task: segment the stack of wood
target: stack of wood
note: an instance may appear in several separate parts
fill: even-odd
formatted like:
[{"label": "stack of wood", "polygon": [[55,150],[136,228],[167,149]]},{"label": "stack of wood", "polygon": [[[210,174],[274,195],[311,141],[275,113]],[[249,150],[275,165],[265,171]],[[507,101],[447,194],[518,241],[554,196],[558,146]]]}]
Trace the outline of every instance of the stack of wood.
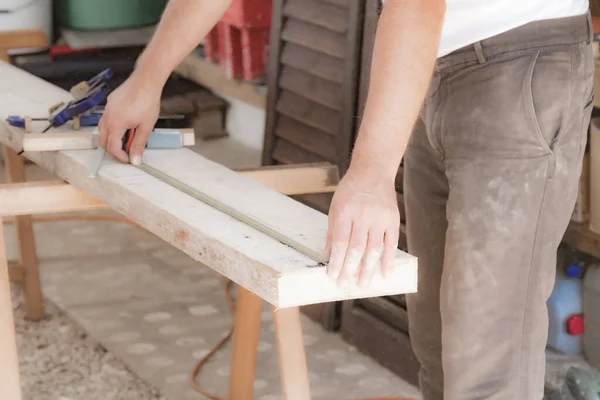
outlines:
[{"label": "stack of wood", "polygon": [[186,124],[194,129],[195,137],[201,140],[208,140],[228,136],[225,126],[226,115],[228,104],[225,100],[209,91],[203,90],[165,98],[161,102],[161,114],[182,114],[186,116]]}]

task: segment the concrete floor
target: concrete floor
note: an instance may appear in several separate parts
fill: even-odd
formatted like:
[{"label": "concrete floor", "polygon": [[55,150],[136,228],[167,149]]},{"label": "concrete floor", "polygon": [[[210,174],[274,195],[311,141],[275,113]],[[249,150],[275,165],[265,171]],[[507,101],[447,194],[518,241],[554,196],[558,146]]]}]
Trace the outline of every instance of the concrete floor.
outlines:
[{"label": "concrete floor", "polygon": [[[100,221],[67,220],[56,222],[41,222],[34,224],[45,296],[84,331],[133,375],[127,379],[140,378],[147,386],[138,388],[150,399],[154,389],[170,400],[200,399],[205,398],[189,388],[187,380],[194,365],[228,330],[231,320],[222,290],[220,276],[151,234],[124,223]],[[326,332],[307,318],[303,318],[304,335],[313,397],[344,399],[377,396],[400,396],[420,398],[417,390],[347,344],[336,334]],[[281,399],[279,377],[271,313],[265,303],[262,319],[254,397],[261,400]],[[252,167],[259,164],[260,153],[246,148],[230,138],[198,143],[197,151],[232,168]],[[206,365],[198,381],[204,388],[223,397],[227,395],[230,355],[229,344]],[[107,399],[85,379],[79,383],[79,391],[67,398],[47,396],[44,384],[30,388],[31,399],[40,400]],[[9,257],[15,258],[13,228],[6,226]],[[46,179],[47,175],[33,165],[27,168],[31,180]],[[31,372],[36,363],[34,359],[22,356],[23,373]],[[135,399],[130,394],[123,392],[113,399]],[[54,370],[57,382],[71,383],[60,378],[60,370]],[[23,341],[28,339],[20,333],[20,348],[25,348]]]}]

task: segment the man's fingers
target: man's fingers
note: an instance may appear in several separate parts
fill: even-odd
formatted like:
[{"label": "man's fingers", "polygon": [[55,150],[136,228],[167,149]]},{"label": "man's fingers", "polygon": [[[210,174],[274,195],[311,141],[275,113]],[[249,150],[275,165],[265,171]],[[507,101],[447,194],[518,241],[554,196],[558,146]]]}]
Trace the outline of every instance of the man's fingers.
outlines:
[{"label": "man's fingers", "polygon": [[335,223],[332,212],[328,217],[328,226],[325,246],[323,254],[323,256],[325,260],[329,260],[329,259],[331,255],[331,251],[333,235],[334,223]]},{"label": "man's fingers", "polygon": [[342,269],[348,247],[352,225],[352,219],[345,217],[337,217],[333,225],[331,244],[331,252],[327,269],[328,275],[333,279],[337,279]]},{"label": "man's fingers", "polygon": [[107,115],[105,112],[99,121],[98,126],[98,143],[99,147],[106,149],[107,144],[108,134],[105,121],[107,117]]},{"label": "man's fingers", "polygon": [[399,232],[399,228],[394,226],[387,229],[385,233],[384,244],[384,252],[381,265],[383,278],[389,277],[395,265],[394,263],[397,249],[398,248]]},{"label": "man's fingers", "polygon": [[369,230],[369,226],[367,221],[363,219],[355,219],[352,224],[351,236],[349,241],[348,248],[342,269],[338,279],[338,282],[343,285],[352,283],[352,282],[356,283],[361,264],[367,243],[367,239]]},{"label": "man's fingers", "polygon": [[144,150],[148,139],[152,131],[153,125],[149,124],[141,124],[136,130],[129,152],[129,156],[132,164],[138,166],[141,164]]},{"label": "man's fingers", "polygon": [[361,267],[358,282],[359,286],[364,288],[369,286],[371,282],[375,272],[380,265],[382,255],[384,246],[384,229],[376,227],[370,230],[369,232],[366,250]]},{"label": "man's fingers", "polygon": [[105,148],[107,152],[120,161],[125,163],[129,161],[129,158],[126,152],[122,150],[122,139],[125,132],[127,128],[124,127],[119,124],[113,123],[108,125],[108,135],[107,144]]}]

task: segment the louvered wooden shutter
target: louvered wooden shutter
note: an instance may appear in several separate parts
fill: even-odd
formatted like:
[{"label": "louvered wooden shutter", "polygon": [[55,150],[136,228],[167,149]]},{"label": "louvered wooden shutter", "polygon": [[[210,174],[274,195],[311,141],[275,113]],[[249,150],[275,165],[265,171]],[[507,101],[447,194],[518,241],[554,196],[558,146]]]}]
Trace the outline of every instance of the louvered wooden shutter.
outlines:
[{"label": "louvered wooden shutter", "polygon": [[[330,162],[339,166],[342,174],[348,166],[356,128],[356,106],[359,89],[357,83],[359,75],[363,17],[365,0],[274,0],[269,56],[267,116],[263,160],[264,165],[300,163]],[[324,212],[328,210],[332,194],[317,194],[297,197],[302,201]]]}]

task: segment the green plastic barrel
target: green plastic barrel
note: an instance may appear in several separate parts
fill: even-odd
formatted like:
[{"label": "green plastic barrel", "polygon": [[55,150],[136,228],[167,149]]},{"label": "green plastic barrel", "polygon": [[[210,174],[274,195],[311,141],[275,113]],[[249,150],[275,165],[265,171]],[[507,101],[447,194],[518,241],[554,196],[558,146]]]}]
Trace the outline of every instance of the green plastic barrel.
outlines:
[{"label": "green plastic barrel", "polygon": [[57,19],[62,27],[79,30],[101,30],[135,28],[154,24],[158,22],[168,0],[58,0],[56,3]]}]

